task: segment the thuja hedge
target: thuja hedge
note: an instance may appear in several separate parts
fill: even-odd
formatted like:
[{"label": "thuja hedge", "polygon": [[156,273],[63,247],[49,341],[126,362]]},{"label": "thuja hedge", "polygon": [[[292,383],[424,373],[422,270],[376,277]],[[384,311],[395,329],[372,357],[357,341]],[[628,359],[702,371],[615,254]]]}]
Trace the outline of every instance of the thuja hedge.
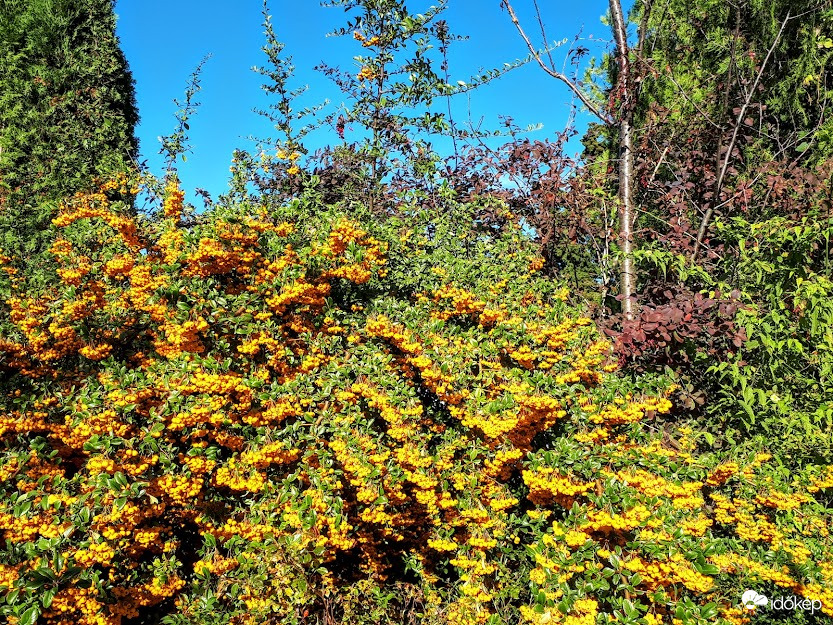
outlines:
[{"label": "thuja hedge", "polygon": [[156,219],[136,218],[124,209],[135,189],[125,178],[67,202],[55,221],[54,266],[20,270],[19,259],[3,258],[0,351],[0,490],[0,613],[9,624],[201,623],[597,623],[666,624],[772,622],[773,612],[745,610],[739,603],[744,590],[807,598],[815,608],[782,619],[829,619],[833,613],[833,539],[829,536],[832,468],[817,465],[789,475],[762,450],[736,449],[729,455],[697,452],[697,433],[663,420],[671,406],[660,380],[631,382],[617,376],[608,345],[554,283],[539,276],[540,261],[517,228],[473,230],[474,207],[447,198],[445,215],[425,215],[417,205],[401,207],[399,218],[371,219],[360,206],[321,206],[313,192],[270,212],[253,204],[218,208],[200,217],[183,214],[183,192],[172,184]]}]

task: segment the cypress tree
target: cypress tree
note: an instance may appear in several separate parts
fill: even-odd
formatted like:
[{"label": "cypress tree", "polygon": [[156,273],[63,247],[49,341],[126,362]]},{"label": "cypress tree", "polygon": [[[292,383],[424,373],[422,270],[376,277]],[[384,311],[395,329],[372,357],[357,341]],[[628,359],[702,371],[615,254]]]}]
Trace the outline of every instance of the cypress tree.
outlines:
[{"label": "cypress tree", "polygon": [[87,188],[95,178],[122,168],[136,156],[138,146],[133,130],[138,120],[132,77],[115,32],[114,0],[0,0],[0,248],[32,258],[43,251],[44,231],[48,230],[60,199]]}]

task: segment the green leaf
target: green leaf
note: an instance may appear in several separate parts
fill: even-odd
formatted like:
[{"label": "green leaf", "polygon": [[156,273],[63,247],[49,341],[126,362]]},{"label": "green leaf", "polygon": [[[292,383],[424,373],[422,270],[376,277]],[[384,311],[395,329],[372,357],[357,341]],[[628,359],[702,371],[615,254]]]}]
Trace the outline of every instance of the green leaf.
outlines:
[{"label": "green leaf", "polygon": [[716,618],[718,614],[718,605],[714,603],[710,603],[702,607],[701,612],[701,617],[705,619],[710,620]]},{"label": "green leaf", "polygon": [[38,606],[32,606],[22,613],[19,619],[19,625],[34,625],[38,619],[40,615],[40,610]]},{"label": "green leaf", "polygon": [[700,573],[704,575],[714,576],[720,573],[720,569],[716,565],[710,564],[706,564],[694,563],[694,568]]},{"label": "green leaf", "polygon": [[57,591],[57,588],[51,588],[45,591],[41,597],[41,603],[44,608],[49,608],[52,602]]}]

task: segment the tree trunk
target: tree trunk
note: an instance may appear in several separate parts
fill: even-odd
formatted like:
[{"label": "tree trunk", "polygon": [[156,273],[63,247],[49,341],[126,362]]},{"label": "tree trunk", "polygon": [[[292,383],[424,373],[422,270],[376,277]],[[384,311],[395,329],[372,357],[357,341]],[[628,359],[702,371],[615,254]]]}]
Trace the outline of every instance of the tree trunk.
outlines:
[{"label": "tree trunk", "polygon": [[619,211],[619,243],[623,254],[620,270],[620,293],[622,300],[622,310],[627,320],[634,319],[635,273],[633,258],[634,245],[633,240],[633,229],[635,213],[633,195],[634,163],[633,140],[633,103],[635,86],[632,82],[626,25],[620,0],[609,0],[611,19],[611,27],[616,45],[615,57],[619,69],[616,91],[620,105],[618,117],[619,143],[619,177],[618,181]]}]

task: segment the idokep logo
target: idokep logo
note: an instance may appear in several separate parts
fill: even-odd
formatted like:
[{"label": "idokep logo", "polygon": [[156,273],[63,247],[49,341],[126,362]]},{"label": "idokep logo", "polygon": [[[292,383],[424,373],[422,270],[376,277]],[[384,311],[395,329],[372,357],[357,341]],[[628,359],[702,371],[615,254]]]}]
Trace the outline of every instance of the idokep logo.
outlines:
[{"label": "idokep logo", "polygon": [[773,610],[806,610],[814,614],[816,610],[821,610],[821,601],[817,599],[809,599],[795,595],[787,596],[780,596],[775,598],[770,601],[767,597],[753,590],[748,589],[743,594],[741,598],[742,605],[748,610],[755,610],[758,608],[764,608],[768,606]]},{"label": "idokep logo", "polygon": [[748,610],[753,610],[759,607],[768,605],[768,601],[767,597],[756,592],[756,591],[747,589],[743,594],[741,598],[741,601],[744,607]]}]

